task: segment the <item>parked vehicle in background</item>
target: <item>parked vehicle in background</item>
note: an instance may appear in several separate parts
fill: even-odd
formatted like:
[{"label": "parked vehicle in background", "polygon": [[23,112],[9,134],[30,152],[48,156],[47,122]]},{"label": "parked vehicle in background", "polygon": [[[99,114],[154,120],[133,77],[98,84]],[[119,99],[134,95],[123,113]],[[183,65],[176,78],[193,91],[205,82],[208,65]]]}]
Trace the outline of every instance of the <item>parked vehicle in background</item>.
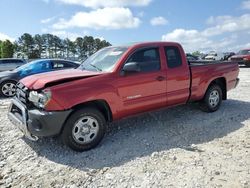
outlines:
[{"label": "parked vehicle in background", "polygon": [[76,68],[80,65],[79,64],[71,61],[62,60],[44,59],[42,60],[36,60],[29,63],[23,65],[11,71],[8,71],[0,72],[0,96],[7,97],[12,97],[15,95],[16,91],[16,83],[21,79],[27,76],[52,71],[65,69]]},{"label": "parked vehicle in background", "polygon": [[3,58],[5,59],[0,59],[0,72],[3,71],[13,70],[14,69],[25,64],[27,62],[23,59],[19,59],[11,58],[6,59],[8,58]]},{"label": "parked vehicle in background", "polygon": [[250,67],[250,49],[245,49],[240,51],[236,54],[237,55],[232,56],[229,60],[236,62],[241,65],[246,65],[244,66]]},{"label": "parked vehicle in background", "polygon": [[237,63],[212,62],[208,63],[197,63],[187,62],[186,56],[181,45],[177,43],[165,42],[153,42],[149,43],[141,43],[130,45],[104,48],[91,56],[77,69],[60,71],[31,76],[23,79],[17,85],[17,96],[12,100],[8,115],[11,122],[21,129],[28,138],[32,140],[36,140],[40,137],[47,137],[61,134],[62,139],[66,145],[77,151],[81,151],[88,150],[98,145],[105,133],[107,123],[112,121],[161,108],[171,107],[184,104],[191,102],[198,101],[202,110],[208,112],[214,112],[219,109],[222,101],[227,99],[227,91],[236,87],[239,81],[237,77],[239,72],[239,68]]},{"label": "parked vehicle in background", "polygon": [[224,58],[225,61],[230,60],[228,59],[236,54],[233,52],[225,52],[224,54],[223,52]]},{"label": "parked vehicle in background", "polygon": [[187,53],[186,56],[187,60],[190,61],[195,61],[199,60],[199,57],[193,55],[189,53]]},{"label": "parked vehicle in background", "polygon": [[205,57],[209,54],[200,54],[199,58],[202,60],[205,60]]},{"label": "parked vehicle in background", "polygon": [[223,53],[219,53],[214,51],[212,51],[209,53],[208,54],[205,58],[205,60],[210,60],[214,61],[215,60],[219,61],[224,60],[224,56]]}]

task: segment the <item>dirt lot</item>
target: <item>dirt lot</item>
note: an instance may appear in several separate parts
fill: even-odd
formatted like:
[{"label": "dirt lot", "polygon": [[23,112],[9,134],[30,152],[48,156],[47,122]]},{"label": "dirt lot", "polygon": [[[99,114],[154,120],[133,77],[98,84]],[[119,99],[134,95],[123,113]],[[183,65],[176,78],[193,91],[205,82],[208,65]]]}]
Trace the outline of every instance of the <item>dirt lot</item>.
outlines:
[{"label": "dirt lot", "polygon": [[234,188],[241,187],[250,187],[250,69],[241,68],[240,75],[241,81],[239,87],[229,93],[229,100],[224,103],[219,111],[211,114],[202,112],[193,104],[147,114],[112,124],[106,137],[98,148],[84,153],[76,153],[63,146],[58,138],[44,139],[34,143],[22,137],[21,132],[7,120],[6,114],[9,100],[0,100],[0,187],[108,187],[230,187]]}]

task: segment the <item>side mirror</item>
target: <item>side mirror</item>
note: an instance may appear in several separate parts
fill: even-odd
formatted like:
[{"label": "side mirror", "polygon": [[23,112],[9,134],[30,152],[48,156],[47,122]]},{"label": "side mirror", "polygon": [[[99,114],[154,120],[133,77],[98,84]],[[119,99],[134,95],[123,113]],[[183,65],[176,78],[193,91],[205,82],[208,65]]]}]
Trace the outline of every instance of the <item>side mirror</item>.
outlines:
[{"label": "side mirror", "polygon": [[126,63],[123,68],[123,70],[122,68],[123,72],[140,72],[141,70],[139,64],[136,62],[128,62],[130,63]]}]

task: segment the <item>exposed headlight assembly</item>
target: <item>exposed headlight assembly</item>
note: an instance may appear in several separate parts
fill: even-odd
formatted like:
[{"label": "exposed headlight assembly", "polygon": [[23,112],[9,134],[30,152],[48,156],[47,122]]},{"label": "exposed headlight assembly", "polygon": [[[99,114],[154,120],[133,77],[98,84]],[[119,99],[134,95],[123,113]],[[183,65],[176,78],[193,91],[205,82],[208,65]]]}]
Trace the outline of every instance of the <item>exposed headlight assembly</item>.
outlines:
[{"label": "exposed headlight assembly", "polygon": [[49,90],[43,90],[43,91],[39,93],[36,91],[31,91],[29,94],[29,101],[33,103],[36,107],[42,108],[46,108],[45,107],[51,98],[51,91]]}]

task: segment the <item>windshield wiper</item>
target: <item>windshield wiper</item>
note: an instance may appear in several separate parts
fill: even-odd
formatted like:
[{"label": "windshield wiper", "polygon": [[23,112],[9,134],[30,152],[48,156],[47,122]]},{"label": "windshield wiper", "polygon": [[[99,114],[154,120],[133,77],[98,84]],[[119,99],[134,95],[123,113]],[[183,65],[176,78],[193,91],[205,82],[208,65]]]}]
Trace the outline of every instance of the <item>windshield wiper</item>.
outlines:
[{"label": "windshield wiper", "polygon": [[102,72],[102,71],[103,70],[98,67],[92,64],[90,64],[90,65],[99,71]]}]

